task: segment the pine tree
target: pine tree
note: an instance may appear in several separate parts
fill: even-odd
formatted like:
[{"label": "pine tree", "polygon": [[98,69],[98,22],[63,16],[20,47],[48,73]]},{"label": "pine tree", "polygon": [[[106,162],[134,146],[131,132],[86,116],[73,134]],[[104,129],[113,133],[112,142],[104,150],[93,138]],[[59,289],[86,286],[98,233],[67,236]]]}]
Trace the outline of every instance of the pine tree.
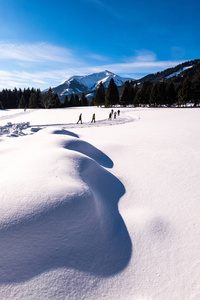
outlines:
[{"label": "pine tree", "polygon": [[166,85],[164,81],[160,82],[159,81],[158,88],[158,101],[157,105],[162,106],[162,105],[166,105],[167,103]]},{"label": "pine tree", "polygon": [[138,90],[133,101],[134,108],[135,107],[141,106],[140,105],[142,101],[141,96],[141,92],[142,91]]},{"label": "pine tree", "polygon": [[71,94],[70,99],[68,106],[71,107],[75,107],[75,101],[74,94]]},{"label": "pine tree", "polygon": [[24,89],[23,92],[24,97],[26,102],[26,107],[30,106],[29,105],[29,99],[32,92],[34,92],[34,89],[30,90],[30,88],[26,88],[28,89]]},{"label": "pine tree", "polygon": [[87,98],[86,98],[84,93],[82,93],[80,102],[81,104],[81,106],[88,106],[88,103]]},{"label": "pine tree", "polygon": [[18,91],[18,100],[19,102],[21,98],[23,93],[21,87]]},{"label": "pine tree", "polygon": [[68,96],[66,95],[64,100],[63,107],[68,107],[68,103],[69,105],[68,100]]},{"label": "pine tree", "polygon": [[36,91],[37,99],[38,107],[41,108],[41,102],[42,94],[40,90],[41,89],[37,89]]},{"label": "pine tree", "polygon": [[180,105],[184,105],[185,106],[187,102],[189,102],[190,101],[192,97],[192,93],[191,82],[189,78],[187,77],[184,81],[181,88],[179,89],[178,96],[178,101]]},{"label": "pine tree", "polygon": [[150,98],[149,103],[150,101],[150,106],[152,106],[156,107],[158,105],[159,101],[159,82],[155,82],[151,90]]},{"label": "pine tree", "polygon": [[75,94],[74,101],[75,101],[75,105],[76,107],[81,105],[80,104],[79,98],[77,94]]},{"label": "pine tree", "polygon": [[200,101],[200,64],[198,64],[196,68],[195,74],[194,76],[194,80],[192,85],[193,99],[194,105],[195,107],[199,105]]},{"label": "pine tree", "polygon": [[167,106],[170,107],[174,104],[175,104],[176,100],[176,95],[174,83],[172,81],[168,83],[167,82],[166,88]]},{"label": "pine tree", "polygon": [[182,88],[183,84],[181,83],[179,83],[176,87],[176,91],[175,89],[176,92],[176,96],[178,108],[181,104],[182,102]]},{"label": "pine tree", "polygon": [[130,98],[130,104],[133,104],[134,106],[134,100],[136,96],[138,89],[139,91],[138,87],[137,82],[132,82],[131,80]]},{"label": "pine tree", "polygon": [[144,83],[142,85],[140,92],[140,102],[141,100],[140,104],[145,106],[148,105],[149,105],[150,99],[150,97],[152,86],[153,85],[152,82],[148,81],[144,81]]},{"label": "pine tree", "polygon": [[12,90],[13,97],[12,95],[13,101],[13,102],[16,108],[18,107],[19,102],[20,98],[18,98],[18,92],[16,88],[14,88],[13,92]]},{"label": "pine tree", "polygon": [[56,108],[60,108],[61,107],[61,103],[57,93],[53,95],[53,106]]},{"label": "pine tree", "polygon": [[104,105],[105,101],[105,90],[104,86],[102,82],[100,82],[99,87],[97,89],[96,94],[94,100],[95,105],[99,106]]},{"label": "pine tree", "polygon": [[119,94],[117,86],[115,83],[113,78],[111,78],[111,79],[108,86],[106,93],[105,100],[105,107],[113,106],[114,105],[118,103],[119,103]]},{"label": "pine tree", "polygon": [[26,104],[25,98],[23,94],[22,94],[19,104],[19,108],[26,108],[27,107]]},{"label": "pine tree", "polygon": [[131,103],[131,87],[129,81],[126,81],[123,87],[122,96],[121,94],[120,101],[120,105],[121,105],[125,106]]},{"label": "pine tree", "polygon": [[29,99],[29,108],[35,109],[33,108],[38,108],[37,95],[34,91],[34,93],[32,92]]}]

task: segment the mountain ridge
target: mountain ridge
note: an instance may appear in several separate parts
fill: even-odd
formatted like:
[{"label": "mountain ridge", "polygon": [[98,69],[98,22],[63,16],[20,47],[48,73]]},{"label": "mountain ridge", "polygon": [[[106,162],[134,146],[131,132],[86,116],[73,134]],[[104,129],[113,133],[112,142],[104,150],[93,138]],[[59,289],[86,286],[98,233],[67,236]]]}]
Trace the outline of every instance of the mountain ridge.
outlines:
[{"label": "mountain ridge", "polygon": [[175,83],[173,84],[178,84],[180,82],[184,81],[184,79],[188,77],[192,80],[194,75],[197,64],[199,64],[200,63],[200,59],[196,59],[194,60],[186,61],[171,68],[168,68],[160,72],[155,73],[153,74],[149,74],[141,78],[136,80],[137,83],[141,84],[145,81],[149,81],[153,82],[158,81],[172,81]]},{"label": "mountain ridge", "polygon": [[110,71],[106,70],[100,72],[87,75],[77,75],[71,76],[66,80],[57,86],[52,88],[53,92],[58,94],[61,101],[64,101],[65,95],[69,96],[72,94],[76,94],[80,97],[83,92],[88,99],[92,99],[95,95],[97,89],[101,81],[102,82],[106,90],[111,78],[113,78],[117,86],[121,95],[125,81],[135,81],[138,85],[142,85],[144,81],[149,81],[153,82],[160,81],[171,81],[175,84],[182,82],[188,77],[192,80],[195,72],[196,66],[200,63],[200,59],[196,59],[194,60],[187,61],[175,66],[153,74],[149,74],[139,79],[137,79],[122,77]]},{"label": "mountain ridge", "polygon": [[106,89],[107,88],[109,84],[111,78],[113,78],[117,86],[123,86],[124,82],[128,80],[133,80],[135,79],[122,77],[111,72],[107,70],[97,73],[91,73],[93,74],[78,76],[80,75],[71,76],[66,80],[64,82],[57,86],[52,88],[53,93],[57,93],[60,99],[63,100],[66,95],[76,94],[80,95],[84,92],[90,99],[94,96],[97,89],[101,81],[104,85]]}]

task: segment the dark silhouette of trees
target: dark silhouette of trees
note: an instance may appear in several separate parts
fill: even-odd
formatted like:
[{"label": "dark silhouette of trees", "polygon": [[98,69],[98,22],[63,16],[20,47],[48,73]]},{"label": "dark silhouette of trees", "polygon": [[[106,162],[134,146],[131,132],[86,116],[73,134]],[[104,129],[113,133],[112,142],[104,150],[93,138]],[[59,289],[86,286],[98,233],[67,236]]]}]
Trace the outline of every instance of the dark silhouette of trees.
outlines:
[{"label": "dark silhouette of trees", "polygon": [[159,100],[159,82],[155,82],[151,90],[149,103],[151,104],[149,105],[155,107],[158,106]]},{"label": "dark silhouette of trees", "polygon": [[108,86],[106,93],[105,100],[105,107],[107,107],[115,105],[119,103],[119,94],[117,85],[115,83],[113,78],[111,78],[111,79]]},{"label": "dark silhouette of trees", "polygon": [[[137,94],[138,101],[139,99],[140,97],[140,105],[145,106],[149,105],[150,101],[150,97],[151,91],[153,84],[152,82],[148,81],[144,81],[144,82],[140,90],[140,92],[138,96]],[[139,98],[138,97],[139,95]]]},{"label": "dark silhouette of trees", "polygon": [[180,85],[178,92],[178,105],[181,106],[185,106],[186,104],[187,103],[191,101],[192,99],[192,84],[189,78],[188,77],[184,80],[183,84]]},{"label": "dark silhouette of trees", "polygon": [[60,108],[61,107],[61,103],[57,93],[55,94],[53,94],[53,107],[56,108]]},{"label": "dark silhouette of trees", "polygon": [[167,100],[166,98],[167,104],[167,106],[170,107],[176,102],[176,94],[175,87],[173,83],[174,82],[169,82],[168,84],[167,82],[166,89],[166,94]]},{"label": "dark silhouette of trees", "polygon": [[63,107],[68,107],[69,103],[68,98],[68,96],[66,95],[64,100]]},{"label": "dark silhouette of trees", "polygon": [[38,108],[38,104],[37,93],[34,93],[32,92],[29,99],[29,108],[35,109],[33,108]]},{"label": "dark silhouette of trees", "polygon": [[104,86],[102,82],[100,82],[99,87],[97,89],[96,94],[94,98],[94,101],[95,105],[100,106],[105,104],[105,95],[106,95]]},{"label": "dark silhouette of trees", "polygon": [[71,107],[77,106],[75,104],[75,101],[74,94],[71,94],[68,106]]},{"label": "dark silhouette of trees", "polygon": [[120,98],[120,105],[125,106],[131,103],[131,89],[132,87],[130,82],[128,81],[127,80],[124,84],[122,94]]},{"label": "dark silhouette of trees", "polygon": [[194,81],[192,87],[192,92],[193,102],[195,107],[199,105],[200,103],[200,63],[199,63],[196,68],[196,70],[194,76]]},{"label": "dark silhouette of trees", "polygon": [[27,104],[23,93],[22,95],[19,102],[19,106],[17,107],[22,108],[26,108],[27,106]]},{"label": "dark silhouette of trees", "polygon": [[73,106],[77,106],[75,107],[80,106],[80,103],[79,98],[77,94],[76,93],[74,97],[75,105]]},{"label": "dark silhouette of trees", "polygon": [[82,93],[80,101],[80,105],[83,106],[88,106],[88,102],[87,98],[86,98],[84,93]]}]

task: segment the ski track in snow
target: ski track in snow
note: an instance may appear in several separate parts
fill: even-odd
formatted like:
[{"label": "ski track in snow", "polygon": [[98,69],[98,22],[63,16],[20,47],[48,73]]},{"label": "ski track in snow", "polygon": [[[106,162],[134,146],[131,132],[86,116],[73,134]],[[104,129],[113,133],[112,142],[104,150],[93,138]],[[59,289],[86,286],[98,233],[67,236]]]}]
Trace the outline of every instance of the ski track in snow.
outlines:
[{"label": "ski track in snow", "polygon": [[[24,109],[23,112],[15,113],[10,115],[2,116],[1,115],[0,120],[5,120],[10,119],[8,120],[21,116],[25,115],[24,114]],[[26,111],[26,114],[29,114],[37,111],[39,109],[30,109]]]},{"label": "ski track in snow", "polygon": [[[62,126],[64,130],[65,129],[82,128],[90,128],[106,126],[114,126],[132,122],[138,119],[137,117],[133,117],[125,113],[122,118],[121,116],[116,118],[117,119],[112,118],[112,120],[105,119],[103,120],[98,120],[94,123],[88,122],[83,122],[82,124],[72,123],[63,123],[57,124],[59,123],[51,124],[42,124],[38,125],[30,124],[30,122],[15,123],[9,122],[6,125],[0,126],[0,136],[15,137],[30,134],[32,134],[44,128],[49,127],[58,126]],[[24,112],[20,112],[9,116],[4,116],[0,117],[0,121],[5,120],[9,120],[24,115]],[[32,113],[38,111],[37,109],[35,110],[30,110],[25,113],[27,114]],[[28,131],[25,129],[29,128],[29,130]]]}]

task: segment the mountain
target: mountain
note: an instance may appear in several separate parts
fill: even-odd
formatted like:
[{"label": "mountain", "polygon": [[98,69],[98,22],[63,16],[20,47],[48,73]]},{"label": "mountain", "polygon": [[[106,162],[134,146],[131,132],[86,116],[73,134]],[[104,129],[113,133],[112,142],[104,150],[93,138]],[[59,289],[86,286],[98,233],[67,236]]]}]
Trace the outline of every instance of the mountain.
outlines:
[{"label": "mountain", "polygon": [[138,84],[142,84],[145,81],[149,81],[153,82],[160,81],[172,81],[175,83],[173,84],[178,84],[179,82],[183,82],[188,76],[192,81],[194,75],[197,64],[200,63],[200,59],[196,59],[194,60],[188,61],[178,65],[172,68],[169,68],[160,72],[158,72],[155,74],[150,74],[140,79],[136,80]]},{"label": "mountain", "polygon": [[125,78],[117,75],[109,71],[105,70],[105,71],[88,75],[80,76],[73,76],[69,77],[66,81],[57,86],[52,88],[53,92],[58,94],[59,98],[62,100],[64,100],[65,95],[77,94],[80,95],[83,93],[89,98],[93,97],[101,81],[104,85],[106,89],[107,88],[111,78],[113,78],[115,82],[118,87],[123,86],[124,82],[128,80],[134,80],[131,78]]},{"label": "mountain", "polygon": [[155,74],[150,74],[145,76],[140,79],[136,80],[132,78],[127,78],[121,77],[111,72],[106,70],[98,73],[94,73],[89,75],[79,76],[72,76],[62,83],[57,86],[52,88],[53,92],[58,94],[59,98],[64,102],[65,95],[78,94],[79,98],[83,92],[86,96],[89,99],[93,98],[98,87],[101,81],[104,85],[106,89],[107,88],[111,78],[113,78],[119,90],[119,94],[121,94],[123,89],[123,85],[125,81],[130,80],[137,81],[138,85],[142,85],[144,81],[149,81],[153,82],[160,81],[171,81],[175,84],[182,82],[188,77],[192,80],[194,75],[197,64],[200,63],[200,59],[196,59],[194,60],[188,61],[171,68],[169,68]]}]

